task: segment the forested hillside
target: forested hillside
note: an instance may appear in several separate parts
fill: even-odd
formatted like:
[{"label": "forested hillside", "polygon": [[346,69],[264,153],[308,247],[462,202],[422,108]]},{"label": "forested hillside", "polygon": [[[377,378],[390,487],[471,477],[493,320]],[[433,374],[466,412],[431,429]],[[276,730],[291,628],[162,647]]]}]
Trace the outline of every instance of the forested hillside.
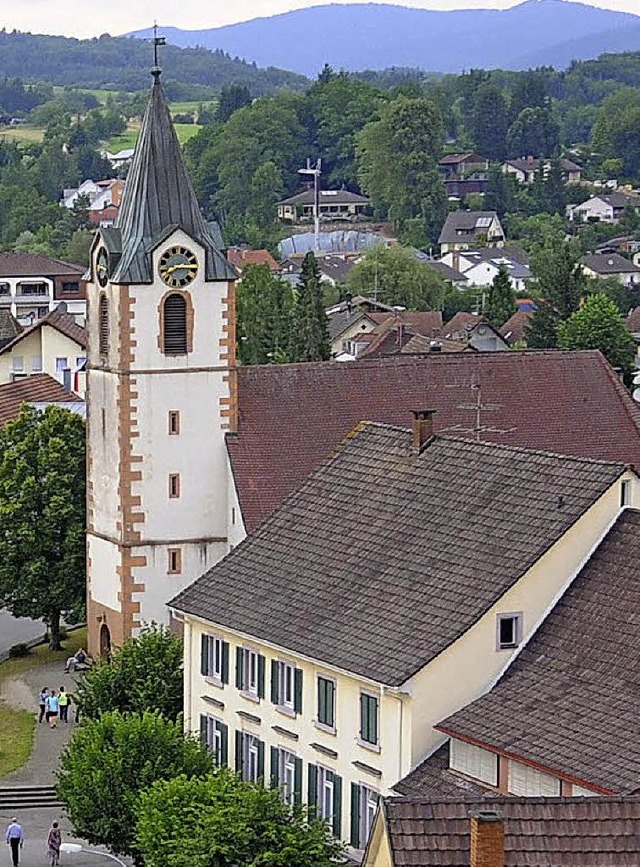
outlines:
[{"label": "forested hillside", "polygon": [[[148,43],[128,38],[104,35],[96,39],[81,40],[62,37],[2,31],[0,35],[0,76],[19,77],[29,81],[40,80],[54,84],[133,91],[146,87],[149,81],[149,69],[152,64],[152,50]],[[238,82],[247,86],[254,95],[274,92],[280,85],[300,89],[307,83],[303,76],[277,69],[258,69],[256,65],[232,58],[223,52],[204,49],[181,49],[168,45],[163,51],[163,63],[169,71],[168,78],[188,84],[198,84],[217,89],[230,82]]]}]

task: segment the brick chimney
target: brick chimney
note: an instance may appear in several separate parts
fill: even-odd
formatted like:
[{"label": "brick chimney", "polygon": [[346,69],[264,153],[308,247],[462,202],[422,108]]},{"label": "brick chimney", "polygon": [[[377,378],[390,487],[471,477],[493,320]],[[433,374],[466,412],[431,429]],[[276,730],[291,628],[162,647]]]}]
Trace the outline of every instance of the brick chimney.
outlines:
[{"label": "brick chimney", "polygon": [[504,867],[505,863],[504,846],[504,824],[501,814],[495,811],[481,810],[471,814],[470,867]]},{"label": "brick chimney", "polygon": [[436,409],[427,409],[423,410],[413,410],[412,443],[413,449],[419,453],[422,449],[427,441],[434,435],[434,426],[433,417],[436,413]]}]

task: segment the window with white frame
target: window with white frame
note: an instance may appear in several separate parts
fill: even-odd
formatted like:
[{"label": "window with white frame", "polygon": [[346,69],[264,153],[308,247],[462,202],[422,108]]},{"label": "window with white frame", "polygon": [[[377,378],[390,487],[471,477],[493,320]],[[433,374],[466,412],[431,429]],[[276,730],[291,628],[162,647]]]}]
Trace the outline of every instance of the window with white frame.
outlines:
[{"label": "window with white frame", "polygon": [[200,722],[201,742],[212,752],[218,765],[226,765],[228,761],[228,726],[212,715],[206,714],[200,716]]},{"label": "window with white frame", "polygon": [[334,679],[318,676],[317,681],[317,699],[318,703],[317,718],[317,722],[322,725],[334,730],[336,726],[335,703],[336,686]]},{"label": "window with white frame", "polygon": [[496,645],[498,649],[509,649],[516,648],[522,641],[522,613],[509,613],[507,614],[500,614],[497,616],[496,631]]},{"label": "window with white frame", "polygon": [[236,687],[249,696],[257,698],[264,698],[264,680],[265,658],[256,651],[250,648],[242,647],[237,648],[236,665]]},{"label": "window with white frame", "polygon": [[242,733],[241,773],[242,779],[248,782],[257,783],[263,773],[262,745],[259,739],[255,736],[248,733]]},{"label": "window with white frame", "polygon": [[279,779],[284,801],[292,807],[295,801],[296,785],[296,757],[294,753],[284,749],[279,749],[278,753],[279,767]]},{"label": "window with white frame", "polygon": [[24,358],[21,356],[15,356],[15,354],[12,358],[12,370],[15,372],[22,372],[24,369]]},{"label": "window with white frame", "polygon": [[42,356],[32,356],[31,361],[31,369],[32,373],[37,373],[42,372]]},{"label": "window with white frame", "polygon": [[367,844],[375,816],[379,795],[375,790],[371,789],[364,785],[360,785],[360,844],[359,848],[364,848]]},{"label": "window with white frame", "polygon": [[318,816],[324,820],[332,819],[334,815],[335,785],[335,775],[333,771],[318,764],[317,783],[317,810]]},{"label": "window with white frame", "polygon": [[224,642],[222,638],[209,634],[203,634],[201,637],[201,674],[206,677],[219,682],[224,683],[228,682],[228,643]]},{"label": "window with white frame", "polygon": [[498,786],[498,754],[453,737],[450,742],[450,768],[472,778],[479,780],[489,785]]},{"label": "window with white frame", "polygon": [[302,713],[302,681],[303,673],[301,669],[297,668],[291,663],[278,660],[272,660],[271,667],[271,700],[279,709],[293,713]]},{"label": "window with white frame", "polygon": [[620,493],[620,506],[622,507],[631,506],[631,481],[627,479],[621,482]]},{"label": "window with white frame", "polygon": [[284,707],[289,708],[293,711],[294,705],[294,685],[295,667],[289,663],[281,662],[278,667],[279,675],[278,692],[279,704]]},{"label": "window with white frame", "polygon": [[509,764],[508,777],[508,791],[512,794],[519,796],[534,797],[541,796],[550,797],[559,796],[561,791],[560,779],[530,766],[511,760]]}]

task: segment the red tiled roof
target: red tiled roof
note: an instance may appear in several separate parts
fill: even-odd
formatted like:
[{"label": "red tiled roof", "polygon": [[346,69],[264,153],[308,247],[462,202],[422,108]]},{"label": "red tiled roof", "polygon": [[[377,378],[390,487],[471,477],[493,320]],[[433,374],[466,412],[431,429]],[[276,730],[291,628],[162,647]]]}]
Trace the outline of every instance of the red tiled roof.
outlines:
[{"label": "red tiled roof", "polygon": [[57,380],[47,374],[42,373],[29,376],[11,383],[0,385],[0,427],[18,415],[24,402],[81,402],[80,398],[76,394],[71,395]]},{"label": "red tiled roof", "polygon": [[484,440],[579,456],[624,461],[640,467],[640,411],[601,354],[596,351],[512,351],[496,353],[467,353],[402,356],[345,363],[334,362],[245,367],[238,370],[239,421],[237,434],[228,435],[228,450],[246,529],[251,532],[312,472],[361,419],[407,426],[413,409],[436,408],[435,430],[474,436],[475,413],[467,408],[477,400],[472,385],[481,385],[483,403],[493,405],[482,417]]},{"label": "red tiled roof", "polygon": [[520,309],[511,316],[499,330],[501,335],[507,340],[510,345],[524,340],[524,332],[534,313]]},{"label": "red tiled roof", "polygon": [[392,326],[399,323],[409,328],[415,333],[427,337],[434,337],[440,334],[443,326],[441,311],[407,312],[409,311],[397,311],[393,313],[373,313],[369,314],[372,319],[377,322],[379,327]]},{"label": "red tiled roof", "polygon": [[271,271],[279,271],[279,265],[269,251],[265,249],[253,250],[235,247],[230,247],[227,251],[227,260],[241,270],[248,265],[267,265]]},{"label": "red tiled roof", "polygon": [[480,322],[485,321],[485,317],[477,314],[465,311],[457,311],[454,315],[442,328],[442,334],[446,337],[450,337],[456,333],[465,331],[473,327]]},{"label": "red tiled roof", "polygon": [[44,255],[19,252],[0,252],[0,277],[29,277],[36,276],[47,277],[71,275],[76,276],[84,275],[86,268],[62,261]]},{"label": "red tiled roof", "polygon": [[34,332],[46,325],[50,326],[78,344],[81,348],[86,349],[87,343],[87,333],[85,328],[77,323],[74,317],[66,312],[66,305],[63,301],[58,307],[51,311],[47,315],[36,321],[30,326],[26,328],[10,342],[0,348],[0,354],[10,351],[15,345]]}]

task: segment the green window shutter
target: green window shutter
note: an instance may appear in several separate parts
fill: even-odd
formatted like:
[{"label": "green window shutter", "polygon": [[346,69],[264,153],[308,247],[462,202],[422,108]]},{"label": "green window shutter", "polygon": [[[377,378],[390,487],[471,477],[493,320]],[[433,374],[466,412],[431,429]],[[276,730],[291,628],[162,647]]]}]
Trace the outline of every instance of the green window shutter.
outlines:
[{"label": "green window shutter", "polygon": [[335,727],[335,686],[334,682],[330,680],[326,680],[325,700],[326,708],[326,724],[332,727]]},{"label": "green window shutter", "polygon": [[220,754],[218,758],[218,764],[221,766],[228,766],[228,726],[223,723],[219,723],[220,737],[221,744],[220,749]]},{"label": "green window shutter", "polygon": [[302,669],[296,668],[294,674],[294,711],[297,713],[302,713],[302,700],[303,678],[303,673]]},{"label": "green window shutter", "polygon": [[302,785],[303,763],[301,758],[296,758],[295,761],[294,784],[294,803],[299,806],[302,802]]},{"label": "green window shutter", "polygon": [[271,699],[272,703],[277,705],[279,702],[279,669],[280,665],[276,660],[272,660],[271,665]]},{"label": "green window shutter", "polygon": [[261,655],[258,655],[258,698],[265,698],[265,657]]},{"label": "green window shutter", "polygon": [[371,743],[376,744],[378,743],[378,698],[371,698],[370,705],[370,723]]},{"label": "green window shutter", "polygon": [[258,778],[264,781],[265,750],[265,746],[263,741],[259,740],[258,743]]},{"label": "green window shutter", "polygon": [[353,848],[360,848],[360,786],[356,783],[351,783],[351,812],[350,843]]},{"label": "green window shutter", "polygon": [[235,736],[235,769],[237,774],[242,774],[243,764],[243,733],[236,729]]},{"label": "green window shutter", "polygon": [[333,834],[336,838],[341,839],[342,827],[342,778],[336,774],[334,774],[334,812],[332,824],[332,828]]},{"label": "green window shutter", "polygon": [[323,677],[318,677],[317,686],[318,722],[325,724],[327,724],[327,707],[326,702],[327,694],[326,685],[327,681]]},{"label": "green window shutter", "polygon": [[222,681],[225,685],[229,683],[229,643],[223,640],[222,645]]},{"label": "green window shutter", "polygon": [[308,785],[307,802],[310,810],[314,810],[317,803],[317,765],[309,763],[308,766]]},{"label": "green window shutter", "polygon": [[236,687],[241,690],[244,688],[243,681],[243,649],[239,646],[236,650]]},{"label": "green window shutter", "polygon": [[208,675],[208,636],[203,634],[201,637],[201,674],[204,676]]},{"label": "green window shutter", "polygon": [[208,724],[207,716],[200,714],[200,737],[202,745],[205,747],[207,746],[207,722]]},{"label": "green window shutter", "polygon": [[361,692],[360,697],[360,738],[363,740],[367,740],[368,726],[368,722],[367,711],[368,707],[367,702],[367,696]]},{"label": "green window shutter", "polygon": [[278,748],[272,746],[270,749],[270,766],[271,788],[278,788],[279,784],[279,753]]}]

